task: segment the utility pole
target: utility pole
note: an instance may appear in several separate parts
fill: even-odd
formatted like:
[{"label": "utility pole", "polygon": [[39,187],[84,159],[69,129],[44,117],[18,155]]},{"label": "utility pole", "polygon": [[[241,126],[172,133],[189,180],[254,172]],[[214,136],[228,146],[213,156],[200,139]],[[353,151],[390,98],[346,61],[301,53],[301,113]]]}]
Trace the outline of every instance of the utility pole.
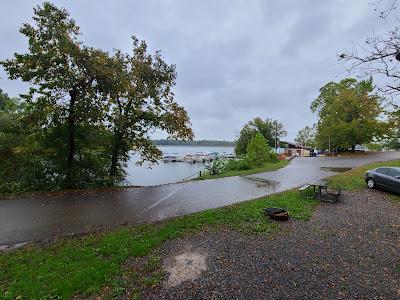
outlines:
[{"label": "utility pole", "polygon": [[278,149],[277,145],[278,147],[277,138],[277,129],[278,125],[276,120],[275,123],[275,152],[277,155],[277,147]]},{"label": "utility pole", "polygon": [[331,141],[330,132],[329,135],[329,141],[328,139],[329,146],[329,157],[331,153]]}]

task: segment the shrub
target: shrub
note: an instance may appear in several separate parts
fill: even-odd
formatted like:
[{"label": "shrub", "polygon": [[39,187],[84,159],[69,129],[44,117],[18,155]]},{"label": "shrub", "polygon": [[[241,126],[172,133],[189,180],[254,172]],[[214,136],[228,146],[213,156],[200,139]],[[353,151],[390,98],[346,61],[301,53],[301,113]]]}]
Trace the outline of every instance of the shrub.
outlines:
[{"label": "shrub", "polygon": [[255,167],[259,167],[263,166],[266,162],[271,161],[271,153],[270,148],[262,134],[258,133],[257,133],[247,146],[247,157],[250,164],[251,165]]},{"label": "shrub", "polygon": [[239,159],[237,160],[229,160],[227,164],[225,169],[228,170],[249,170],[251,169],[251,165],[247,159]]},{"label": "shrub", "polygon": [[226,169],[226,165],[228,164],[228,160],[218,158],[214,160],[211,165],[206,167],[206,171],[205,174],[209,175],[213,175],[222,174]]},{"label": "shrub", "polygon": [[278,157],[276,153],[272,151],[270,151],[269,156],[270,156],[269,158],[269,162],[277,162],[279,161]]}]

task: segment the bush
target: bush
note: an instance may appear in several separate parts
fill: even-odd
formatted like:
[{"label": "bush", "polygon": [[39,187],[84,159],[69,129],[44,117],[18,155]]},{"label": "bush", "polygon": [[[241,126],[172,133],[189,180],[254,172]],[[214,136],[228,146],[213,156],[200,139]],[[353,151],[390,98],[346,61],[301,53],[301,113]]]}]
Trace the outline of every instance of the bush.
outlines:
[{"label": "bush", "polygon": [[272,151],[270,151],[269,156],[270,156],[269,158],[269,162],[277,162],[279,161],[278,157],[276,153]]},{"label": "bush", "polygon": [[257,133],[247,146],[247,158],[251,166],[256,167],[261,167],[267,162],[272,160],[271,154],[271,150],[264,137],[259,133]]},{"label": "bush", "polygon": [[205,172],[202,174],[207,175],[216,175],[224,173],[227,171],[238,170],[250,170],[252,167],[248,160],[246,159],[238,159],[234,160],[222,159],[215,159],[211,165],[207,167]]},{"label": "bush", "polygon": [[226,165],[225,170],[249,170],[252,168],[251,165],[247,159],[239,159],[237,160],[229,160],[227,164]]},{"label": "bush", "polygon": [[249,144],[248,148],[248,152],[247,156],[242,156],[239,158],[231,160],[225,159],[215,159],[211,165],[207,166],[205,171],[202,172],[202,176],[218,175],[224,173],[228,171],[237,171],[250,170],[253,168],[262,167],[268,162],[277,162],[278,160],[277,155],[273,152],[271,150],[263,136],[261,134],[257,134],[252,140]]},{"label": "bush", "polygon": [[202,174],[209,175],[214,175],[221,174],[226,171],[226,166],[228,162],[227,160],[217,158],[217,159],[214,160],[211,165],[206,167],[206,172],[205,172]]}]

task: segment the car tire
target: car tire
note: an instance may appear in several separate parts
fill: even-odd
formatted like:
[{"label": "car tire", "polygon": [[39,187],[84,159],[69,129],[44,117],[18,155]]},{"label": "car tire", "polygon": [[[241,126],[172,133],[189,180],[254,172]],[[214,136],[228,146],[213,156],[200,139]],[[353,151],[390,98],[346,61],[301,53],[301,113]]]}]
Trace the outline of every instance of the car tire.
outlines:
[{"label": "car tire", "polygon": [[373,189],[375,187],[375,183],[373,179],[369,178],[368,180],[367,178],[367,186],[371,189]]}]

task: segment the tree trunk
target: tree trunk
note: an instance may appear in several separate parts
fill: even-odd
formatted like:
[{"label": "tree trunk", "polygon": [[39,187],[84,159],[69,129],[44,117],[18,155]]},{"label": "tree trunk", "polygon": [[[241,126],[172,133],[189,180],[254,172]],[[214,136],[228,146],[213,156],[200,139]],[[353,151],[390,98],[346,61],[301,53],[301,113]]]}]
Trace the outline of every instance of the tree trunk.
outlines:
[{"label": "tree trunk", "polygon": [[351,150],[354,154],[355,150],[355,145],[352,145],[352,150]]},{"label": "tree trunk", "polygon": [[75,135],[75,105],[77,98],[77,93],[75,89],[69,91],[70,96],[70,100],[68,112],[68,139],[67,146],[68,150],[67,155],[67,168],[66,181],[67,187],[71,187],[73,185],[72,182],[73,177],[72,173],[74,158],[76,152]]},{"label": "tree trunk", "polygon": [[113,140],[114,138],[112,150],[111,164],[109,174],[109,176],[112,178],[113,182],[117,174],[118,161],[120,149],[121,139],[121,134],[119,130],[115,130]]}]

